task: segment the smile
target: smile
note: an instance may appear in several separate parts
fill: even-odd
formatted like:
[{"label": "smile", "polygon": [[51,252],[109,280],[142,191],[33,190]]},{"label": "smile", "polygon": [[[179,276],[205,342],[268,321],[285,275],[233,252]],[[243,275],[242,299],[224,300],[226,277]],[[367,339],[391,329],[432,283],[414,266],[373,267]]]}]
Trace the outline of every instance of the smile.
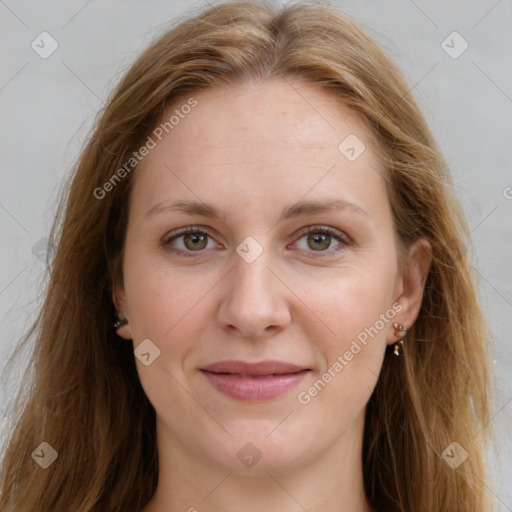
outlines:
[{"label": "smile", "polygon": [[208,380],[212,386],[225,395],[232,398],[244,401],[264,401],[273,399],[285,393],[296,386],[310,370],[304,370],[294,373],[285,374],[253,375],[238,374],[218,373],[202,370],[202,372]]},{"label": "smile", "polygon": [[297,365],[275,361],[266,361],[258,363],[247,363],[239,361],[223,361],[201,368],[201,372],[215,389],[221,393],[231,398],[248,402],[267,401],[282,395],[296,386],[311,370]]}]

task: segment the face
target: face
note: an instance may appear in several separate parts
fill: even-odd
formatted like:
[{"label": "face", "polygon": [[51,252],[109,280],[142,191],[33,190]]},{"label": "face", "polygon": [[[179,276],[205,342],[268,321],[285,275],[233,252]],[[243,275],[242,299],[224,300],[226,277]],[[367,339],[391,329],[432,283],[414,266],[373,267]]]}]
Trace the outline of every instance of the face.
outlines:
[{"label": "face", "polygon": [[214,87],[191,95],[197,102],[193,109],[179,109],[190,97],[179,98],[169,109],[166,121],[177,108],[181,118],[137,167],[130,205],[123,268],[124,283],[116,288],[117,304],[129,321],[119,334],[135,343],[138,373],[144,390],[156,410],[158,431],[176,451],[201,461],[243,472],[245,456],[262,454],[257,466],[262,471],[309,463],[342,440],[356,439],[362,430],[365,407],[377,381],[387,344],[398,341],[393,321],[409,326],[417,312],[404,275],[399,271],[392,216],[384,182],[365,125],[356,114],[319,89],[288,80],[226,88]]}]

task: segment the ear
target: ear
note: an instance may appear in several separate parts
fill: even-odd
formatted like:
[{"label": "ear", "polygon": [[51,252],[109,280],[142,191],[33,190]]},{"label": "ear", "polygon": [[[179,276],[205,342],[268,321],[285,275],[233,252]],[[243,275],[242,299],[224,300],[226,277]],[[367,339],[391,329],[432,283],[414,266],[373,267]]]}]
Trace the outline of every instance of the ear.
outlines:
[{"label": "ear", "polygon": [[120,327],[116,331],[117,335],[127,340],[132,340],[133,337],[130,325],[130,318],[127,310],[126,297],[124,289],[121,285],[115,285],[113,293],[113,301],[116,311],[116,319],[113,321],[116,321],[120,315],[126,322]]},{"label": "ear", "polygon": [[[410,248],[406,264],[400,277],[398,302],[402,308],[395,318],[396,322],[402,324],[407,330],[411,327],[417,319],[422,303],[425,285],[432,260],[432,248],[430,243],[424,239],[419,239]],[[395,343],[403,336],[391,326],[388,332],[386,343],[390,345]]]}]

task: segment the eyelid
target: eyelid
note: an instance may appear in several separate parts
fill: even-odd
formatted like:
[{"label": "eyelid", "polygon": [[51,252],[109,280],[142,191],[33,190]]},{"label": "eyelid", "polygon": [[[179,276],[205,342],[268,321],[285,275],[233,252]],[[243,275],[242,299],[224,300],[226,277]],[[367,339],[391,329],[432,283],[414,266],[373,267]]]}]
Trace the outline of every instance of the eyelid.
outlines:
[{"label": "eyelid", "polygon": [[206,234],[211,236],[211,231],[209,227],[198,225],[188,226],[174,230],[168,233],[163,237],[163,241],[167,242],[184,234],[191,233],[197,233]]},{"label": "eyelid", "polygon": [[305,234],[314,233],[318,232],[325,233],[338,238],[346,243],[351,243],[350,237],[343,232],[335,228],[329,226],[321,225],[310,225],[312,226],[307,226],[299,231],[302,236]]}]

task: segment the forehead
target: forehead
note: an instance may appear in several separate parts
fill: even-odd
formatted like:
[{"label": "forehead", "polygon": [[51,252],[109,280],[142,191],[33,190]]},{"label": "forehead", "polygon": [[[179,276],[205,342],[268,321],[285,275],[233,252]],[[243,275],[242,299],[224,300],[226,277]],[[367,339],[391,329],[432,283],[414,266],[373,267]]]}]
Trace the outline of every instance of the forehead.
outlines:
[{"label": "forehead", "polygon": [[186,197],[217,199],[220,207],[227,209],[233,202],[244,204],[254,203],[266,208],[285,202],[292,202],[307,194],[309,199],[319,199],[336,191],[346,200],[364,199],[380,203],[386,196],[384,183],[380,175],[379,162],[372,148],[371,135],[365,123],[359,115],[322,89],[287,78],[287,79],[225,87],[214,86],[175,98],[162,117],[163,137],[142,161],[136,171],[135,202],[148,206],[164,200]]},{"label": "forehead", "polygon": [[186,137],[190,143],[197,142],[204,146],[208,143],[220,147],[222,143],[250,144],[257,142],[269,143],[272,147],[286,145],[295,149],[322,148],[337,150],[340,137],[348,130],[354,130],[361,139],[369,139],[370,133],[363,119],[334,95],[318,87],[303,83],[291,78],[286,78],[228,86],[213,86],[189,95],[183,94],[172,101],[163,117],[163,122],[182,109],[193,96],[197,104],[171,131],[175,139]]}]

